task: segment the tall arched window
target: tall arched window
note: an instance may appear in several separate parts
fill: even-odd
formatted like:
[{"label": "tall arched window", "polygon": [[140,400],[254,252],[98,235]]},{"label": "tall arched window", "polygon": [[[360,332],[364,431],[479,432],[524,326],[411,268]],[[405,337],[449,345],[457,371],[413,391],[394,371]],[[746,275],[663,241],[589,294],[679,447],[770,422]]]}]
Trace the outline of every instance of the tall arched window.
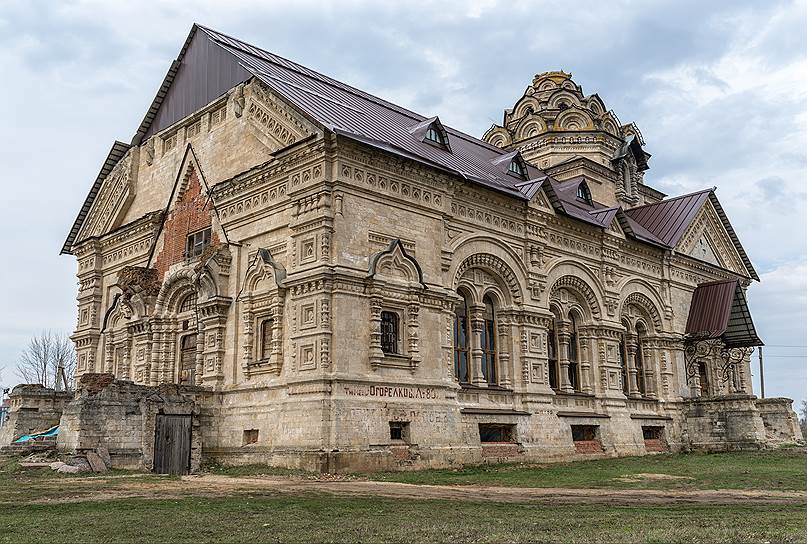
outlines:
[{"label": "tall arched window", "polygon": [[485,296],[483,300],[485,308],[484,313],[484,325],[482,333],[482,341],[483,357],[482,372],[484,377],[489,385],[493,385],[497,384],[496,366],[496,342],[495,319],[494,307],[492,301],[489,296]]},{"label": "tall arched window", "polygon": [[557,344],[554,323],[554,316],[550,321],[547,333],[547,344],[548,364],[549,384],[551,388],[556,390],[559,388],[558,377],[558,367]]},{"label": "tall arched window", "polygon": [[637,323],[636,327],[637,337],[637,345],[634,360],[637,373],[637,387],[639,392],[643,397],[646,393],[645,374],[644,369],[643,350],[644,338],[646,335],[646,330],[642,323]]},{"label": "tall arched window", "polygon": [[469,332],[470,334],[468,303],[466,297],[460,293],[462,300],[455,308],[454,331],[454,356],[455,376],[460,383],[470,383],[469,366]]},{"label": "tall arched window", "polygon": [[[621,374],[622,378],[622,387],[624,395],[628,395],[629,391],[629,387],[628,358],[627,347],[625,333],[620,335],[620,344],[619,348],[620,352]],[[628,329],[627,323],[623,322],[623,326]]]},{"label": "tall arched window", "polygon": [[569,345],[569,360],[568,373],[569,381],[574,391],[580,391],[579,366],[579,349],[577,321],[574,312],[570,312],[569,317],[571,323]]}]

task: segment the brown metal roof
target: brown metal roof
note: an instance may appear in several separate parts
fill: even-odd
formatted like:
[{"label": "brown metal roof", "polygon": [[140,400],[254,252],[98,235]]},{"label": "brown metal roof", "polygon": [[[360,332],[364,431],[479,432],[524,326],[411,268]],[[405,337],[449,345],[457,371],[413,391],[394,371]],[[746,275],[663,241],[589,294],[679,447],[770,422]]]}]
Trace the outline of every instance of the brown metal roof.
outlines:
[{"label": "brown metal roof", "polygon": [[[342,136],[381,147],[387,151],[404,155],[438,166],[469,180],[521,199],[527,199],[516,185],[524,181],[507,173],[507,168],[494,163],[505,151],[445,125],[451,149],[444,149],[423,141],[411,132],[412,127],[426,121],[426,117],[386,101],[271,53],[202,26],[198,27],[216,43],[236,57],[245,69],[288,101],[295,105],[323,127]],[[533,166],[528,166],[528,179],[542,178],[545,174]]]},{"label": "brown metal roof", "polygon": [[671,249],[675,248],[707,200],[711,202],[751,278],[759,281],[759,277],[717,198],[713,188],[697,192],[667,199],[660,202],[637,207],[625,210],[625,214],[634,230],[637,238],[650,242],[659,241],[665,246]]},{"label": "brown metal roof", "polygon": [[685,333],[691,339],[703,340],[708,339],[722,339],[728,347],[746,347],[764,345],[756,333],[743,290],[736,279],[699,284],[693,293]]},{"label": "brown metal roof", "polygon": [[675,247],[700,210],[703,204],[708,198],[711,189],[672,198],[656,203],[629,209],[625,211],[627,216],[638,223],[669,247]]}]

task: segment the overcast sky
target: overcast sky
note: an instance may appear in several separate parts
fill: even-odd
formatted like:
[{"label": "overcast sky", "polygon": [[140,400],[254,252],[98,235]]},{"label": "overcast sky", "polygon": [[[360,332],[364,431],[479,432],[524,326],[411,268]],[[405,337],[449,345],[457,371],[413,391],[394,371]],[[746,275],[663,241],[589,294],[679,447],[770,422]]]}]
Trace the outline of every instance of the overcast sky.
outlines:
[{"label": "overcast sky", "polygon": [[544,2],[448,1],[386,3],[378,0],[328,2],[290,1],[72,2],[3,0],[0,6],[0,149],[0,243],[2,248],[0,334],[0,385],[16,383],[12,367],[29,337],[44,328],[71,333],[75,323],[75,260],[57,253],[114,139],[129,142],[194,21],[251,42],[425,115],[439,114],[444,123],[480,137],[517,100],[537,72],[558,69],[570,71],[587,94],[597,92],[623,122],[636,121],[652,156],[646,182],[671,195],[717,186],[719,197],[763,280],[748,292],[754,319],[766,344],[766,394],[807,399],[807,91],[807,2],[711,2],[678,0],[670,2]]}]

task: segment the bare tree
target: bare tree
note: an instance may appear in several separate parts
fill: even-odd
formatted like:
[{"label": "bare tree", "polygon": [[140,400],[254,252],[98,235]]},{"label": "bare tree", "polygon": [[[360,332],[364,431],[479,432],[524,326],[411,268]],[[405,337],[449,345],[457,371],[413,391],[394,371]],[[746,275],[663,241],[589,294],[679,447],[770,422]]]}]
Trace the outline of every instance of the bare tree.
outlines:
[{"label": "bare tree", "polygon": [[23,382],[33,384],[40,384],[46,387],[55,387],[57,382],[60,367],[64,368],[65,375],[68,379],[68,388],[72,387],[72,380],[75,369],[76,357],[73,343],[65,334],[48,331],[43,331],[31,339],[21,355],[16,369],[17,375]]}]

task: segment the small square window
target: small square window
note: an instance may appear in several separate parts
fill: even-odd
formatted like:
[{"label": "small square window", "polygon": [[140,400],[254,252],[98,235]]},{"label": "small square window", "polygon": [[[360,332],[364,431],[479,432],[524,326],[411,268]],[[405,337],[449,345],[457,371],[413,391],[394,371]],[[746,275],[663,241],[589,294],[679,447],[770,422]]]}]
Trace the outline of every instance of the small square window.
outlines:
[{"label": "small square window", "polygon": [[590,441],[597,440],[597,436],[598,426],[588,425],[571,425],[572,435],[573,441],[577,442],[580,441]]},{"label": "small square window", "polygon": [[211,236],[211,229],[208,228],[189,235],[188,234],[186,246],[186,258],[192,258],[200,256],[208,245],[210,244]]},{"label": "small square window", "polygon": [[248,430],[243,430],[243,445],[254,444],[258,442],[259,434],[259,430],[255,429]]},{"label": "small square window", "polygon": [[389,422],[390,434],[390,440],[395,441],[400,441],[409,442],[409,422]]},{"label": "small square window", "polygon": [[479,424],[480,441],[483,443],[515,443],[515,425],[501,424]]},{"label": "small square window", "polygon": [[664,437],[663,427],[659,426],[642,426],[643,438],[645,440],[662,440]]}]

